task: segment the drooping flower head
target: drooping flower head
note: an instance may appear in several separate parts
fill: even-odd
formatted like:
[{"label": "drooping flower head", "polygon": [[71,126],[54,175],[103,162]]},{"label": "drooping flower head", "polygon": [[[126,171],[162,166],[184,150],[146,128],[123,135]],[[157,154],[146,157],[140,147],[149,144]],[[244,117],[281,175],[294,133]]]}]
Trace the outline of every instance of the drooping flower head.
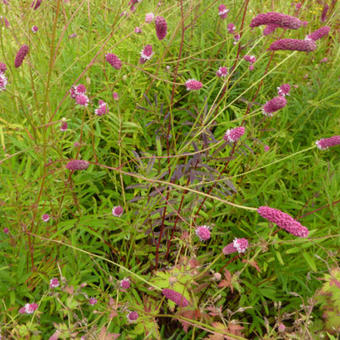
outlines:
[{"label": "drooping flower head", "polygon": [[228,75],[228,71],[227,67],[219,67],[219,68],[216,72],[216,76],[219,77],[226,77]]},{"label": "drooping flower head", "polygon": [[181,294],[171,289],[163,289],[162,292],[163,295],[168,299],[172,301],[176,304],[181,307],[185,307],[189,305],[189,301]]},{"label": "drooping flower head", "polygon": [[222,251],[224,255],[228,255],[235,252],[241,253],[240,254],[245,252],[248,247],[248,240],[244,238],[235,238],[231,243],[224,247]]},{"label": "drooping flower head", "polygon": [[225,140],[229,142],[235,142],[239,140],[244,134],[245,132],[245,128],[242,126],[231,129],[228,129],[225,134],[223,138]]},{"label": "drooping flower head", "polygon": [[58,278],[52,278],[50,281],[50,288],[55,288],[59,286],[59,282]]},{"label": "drooping flower head", "polygon": [[277,209],[271,208],[267,206],[262,206],[257,209],[258,213],[264,218],[276,224],[283,229],[292,234],[299,237],[307,237],[309,232],[307,228],[301,224],[289,215]]},{"label": "drooping flower head", "polygon": [[121,217],[124,211],[124,209],[120,206],[116,206],[114,207],[113,207],[112,211],[112,215],[116,217]]},{"label": "drooping flower head", "polygon": [[220,4],[222,5],[219,5],[218,10],[218,15],[219,15],[221,19],[226,19],[229,11],[229,9],[227,9],[227,8],[224,4]]},{"label": "drooping flower head", "polygon": [[232,23],[230,23],[227,25],[227,29],[230,34],[234,34],[236,30],[236,26]]},{"label": "drooping flower head", "polygon": [[280,26],[272,24],[271,24],[269,25],[268,25],[264,28],[263,33],[264,36],[270,35],[270,34],[274,33],[277,28]]},{"label": "drooping flower head", "polygon": [[147,13],[145,16],[145,21],[146,23],[150,23],[154,20],[154,16],[155,17],[153,13],[151,12],[152,13]]},{"label": "drooping flower head", "polygon": [[335,146],[340,144],[340,135],[336,135],[338,136],[333,136],[329,138],[324,138],[317,141],[316,142],[317,147],[322,150],[327,149],[330,147]]},{"label": "drooping flower head", "polygon": [[18,52],[17,53],[15,60],[15,64],[14,62],[16,68],[20,67],[22,65],[23,61],[27,55],[29,51],[29,47],[26,45],[22,45]]},{"label": "drooping flower head", "polygon": [[106,61],[114,68],[118,70],[121,69],[122,65],[122,63],[118,56],[114,54],[110,53],[109,53],[104,57],[106,57]]},{"label": "drooping flower head", "polygon": [[185,84],[188,91],[197,90],[201,89],[203,85],[201,82],[194,79],[190,79],[188,80],[187,80]]},{"label": "drooping flower head", "polygon": [[149,44],[145,46],[141,52],[141,56],[139,62],[141,63],[139,64],[143,64],[147,61],[151,59],[154,53],[153,52],[152,45]]},{"label": "drooping flower head", "polygon": [[126,290],[130,288],[130,279],[128,278],[124,278],[124,279],[120,281],[120,287],[124,290]]},{"label": "drooping flower head", "polygon": [[289,93],[291,88],[289,84],[283,84],[279,87],[277,87],[279,97],[280,96],[285,96],[289,95]]},{"label": "drooping flower head", "polygon": [[287,102],[284,96],[278,96],[276,97],[275,97],[266,103],[263,107],[263,114],[267,116],[273,116],[273,113],[281,109],[286,106]]},{"label": "drooping flower head", "polygon": [[275,12],[270,12],[266,13],[260,14],[253,18],[251,22],[250,27],[255,27],[263,25],[276,25],[276,27],[286,28],[293,29],[298,29],[302,24],[302,23],[298,18],[284,14]]},{"label": "drooping flower head", "polygon": [[309,39],[315,41],[316,41],[329,34],[330,30],[330,27],[328,26],[324,26],[322,27],[308,35],[307,35],[306,39],[308,40]]},{"label": "drooping flower head", "polygon": [[42,221],[44,222],[48,222],[50,219],[50,215],[48,214],[43,214],[42,217]]},{"label": "drooping flower head", "polygon": [[33,314],[35,310],[39,309],[38,308],[38,304],[34,303],[30,304],[27,304],[23,307],[19,309],[19,313],[22,314]]},{"label": "drooping flower head", "polygon": [[7,85],[8,81],[6,77],[3,73],[0,73],[0,92],[5,90]]},{"label": "drooping flower head", "polygon": [[96,110],[95,108],[95,114],[99,116],[101,116],[107,114],[109,110],[107,103],[103,102],[105,101],[100,100],[99,102],[99,106]]},{"label": "drooping flower head", "polygon": [[71,160],[66,164],[66,168],[73,171],[78,170],[86,170],[89,166],[89,162],[88,162],[84,160]]},{"label": "drooping flower head", "polygon": [[270,45],[269,50],[293,50],[297,51],[310,52],[315,50],[317,46],[315,42],[311,39],[300,40],[298,39],[280,39],[275,41]]},{"label": "drooping flower head", "polygon": [[199,237],[201,241],[205,241],[209,239],[210,239],[211,236],[210,231],[210,227],[205,225],[204,225],[196,228],[196,233],[198,237]]},{"label": "drooping flower head", "polygon": [[42,2],[42,0],[33,0],[32,5],[31,3],[31,8],[33,8],[33,10],[37,10],[40,6]]},{"label": "drooping flower head", "polygon": [[165,37],[167,33],[167,23],[164,17],[158,16],[155,19],[155,24],[156,34],[159,40],[163,40]]}]

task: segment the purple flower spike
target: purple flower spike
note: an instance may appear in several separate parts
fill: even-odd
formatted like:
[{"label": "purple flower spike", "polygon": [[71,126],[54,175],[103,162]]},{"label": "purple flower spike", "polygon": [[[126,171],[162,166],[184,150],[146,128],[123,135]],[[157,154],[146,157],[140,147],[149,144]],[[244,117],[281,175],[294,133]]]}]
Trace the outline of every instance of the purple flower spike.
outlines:
[{"label": "purple flower spike", "polygon": [[338,136],[333,136],[329,138],[324,138],[317,141],[316,142],[317,147],[322,150],[327,149],[330,147],[335,146],[340,144],[340,135],[336,135]]},{"label": "purple flower spike", "polygon": [[78,170],[86,170],[89,166],[89,162],[88,162],[84,160],[71,160],[66,164],[66,168],[73,171]]},{"label": "purple flower spike", "polygon": [[75,98],[77,104],[81,106],[87,107],[89,102],[89,98],[84,94],[80,93],[81,94],[78,94]]},{"label": "purple flower spike", "polygon": [[190,79],[188,80],[187,80],[185,84],[188,91],[198,90],[202,88],[203,84],[201,82],[194,79]]},{"label": "purple flower spike", "polygon": [[163,40],[165,37],[167,33],[167,25],[166,21],[163,17],[159,16],[158,15],[155,19],[155,24],[156,34],[159,40]]},{"label": "purple flower spike", "polygon": [[324,26],[322,27],[308,35],[306,38],[306,39],[310,39],[314,41],[318,40],[325,36],[329,34],[330,30],[330,27],[328,26]]},{"label": "purple flower spike", "polygon": [[144,48],[141,52],[141,56],[139,62],[141,63],[139,64],[143,64],[147,61],[151,59],[154,53],[153,52],[152,46],[149,44],[144,47]]},{"label": "purple flower spike", "polygon": [[229,142],[235,142],[239,140],[244,134],[245,132],[245,128],[242,126],[231,129],[228,129],[225,134],[223,138],[225,140]]},{"label": "purple flower spike", "polygon": [[226,19],[229,11],[224,4],[221,4],[218,8],[218,15],[219,15],[221,19]]},{"label": "purple flower spike", "polygon": [[235,238],[233,242],[224,247],[222,251],[224,255],[228,255],[232,253],[237,252],[240,254],[245,252],[248,247],[248,240],[244,238],[239,238],[241,239]]},{"label": "purple flower spike", "polygon": [[302,24],[302,23],[298,18],[284,14],[275,12],[267,12],[269,13],[265,13],[257,15],[251,22],[250,27],[255,27],[263,25],[275,25],[278,27],[293,29],[298,29]]},{"label": "purple flower spike", "polygon": [[38,304],[34,303],[30,304],[27,304],[23,307],[19,309],[19,313],[22,314],[33,314],[35,310],[39,309],[38,308]]},{"label": "purple flower spike", "polygon": [[171,289],[163,289],[162,292],[163,295],[168,299],[172,301],[176,304],[181,307],[185,307],[189,305],[189,301],[181,294]]},{"label": "purple flower spike", "polygon": [[289,215],[277,209],[271,208],[267,206],[262,206],[257,209],[258,213],[264,218],[276,224],[283,229],[292,234],[299,237],[307,237],[309,233],[308,229],[302,225],[297,221]]},{"label": "purple flower spike", "polygon": [[269,50],[293,50],[297,51],[310,52],[315,50],[317,46],[316,45],[314,41],[310,39],[303,40],[293,39],[281,39],[272,43],[270,47],[269,46]]},{"label": "purple flower spike", "polygon": [[289,84],[283,84],[279,87],[277,87],[279,97],[280,96],[285,96],[289,95],[289,93],[291,88]]},{"label": "purple flower spike", "polygon": [[233,34],[234,34],[236,30],[236,26],[232,23],[229,23],[227,26],[228,33]]},{"label": "purple flower spike", "polygon": [[139,316],[137,312],[135,311],[131,311],[133,312],[129,312],[127,315],[127,318],[129,322],[133,322],[137,320]]},{"label": "purple flower spike", "polygon": [[216,76],[219,77],[226,77],[228,75],[228,71],[227,67],[219,67],[219,68],[216,73]]},{"label": "purple flower spike", "polygon": [[6,77],[3,73],[0,73],[0,92],[6,89],[7,83],[8,81]]},{"label": "purple flower spike", "polygon": [[328,4],[325,4],[322,11],[321,18],[321,22],[325,22],[327,18],[327,13],[329,9],[329,8]]},{"label": "purple flower spike", "polygon": [[122,65],[122,63],[120,59],[115,54],[109,53],[107,54],[106,55],[106,61],[114,68],[118,70],[121,69]]},{"label": "purple flower spike", "polygon": [[15,60],[15,67],[17,68],[21,66],[25,58],[29,51],[29,47],[26,45],[22,45],[17,54]]},{"label": "purple flower spike", "polygon": [[272,25],[267,25],[263,31],[263,35],[266,36],[271,34],[275,32],[275,30],[280,26],[276,25],[270,24]]},{"label": "purple flower spike", "polygon": [[31,3],[31,8],[33,8],[33,10],[37,10],[40,6],[42,2],[42,0],[33,0],[32,5]]},{"label": "purple flower spike", "polygon": [[120,206],[116,206],[114,207],[113,207],[112,211],[112,215],[116,217],[121,217],[124,211],[124,209]]},{"label": "purple flower spike", "polygon": [[124,278],[124,279],[120,281],[120,285],[121,289],[126,290],[130,288],[130,279],[128,278]]},{"label": "purple flower spike", "polygon": [[55,288],[59,286],[59,284],[60,284],[58,279],[56,278],[52,278],[50,281],[50,288]]},{"label": "purple flower spike", "polygon": [[278,96],[276,97],[275,97],[266,103],[263,107],[263,114],[267,116],[273,116],[273,113],[277,111],[286,106],[287,102],[284,96]]},{"label": "purple flower spike", "polygon": [[201,241],[205,241],[209,240],[211,236],[210,231],[210,227],[205,225],[204,225],[196,228],[196,233],[198,237],[199,237]]},{"label": "purple flower spike", "polygon": [[5,63],[0,62],[0,73],[5,73],[7,69],[7,67]]}]

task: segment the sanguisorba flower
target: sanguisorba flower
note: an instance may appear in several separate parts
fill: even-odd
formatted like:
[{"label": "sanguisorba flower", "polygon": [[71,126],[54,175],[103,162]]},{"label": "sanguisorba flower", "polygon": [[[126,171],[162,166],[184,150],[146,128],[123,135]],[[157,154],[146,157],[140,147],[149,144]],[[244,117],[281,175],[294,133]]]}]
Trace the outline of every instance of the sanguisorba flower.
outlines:
[{"label": "sanguisorba flower", "polygon": [[5,63],[0,62],[0,73],[5,73],[7,69],[7,67]]},{"label": "sanguisorba flower", "polygon": [[145,22],[147,23],[151,23],[154,19],[155,16],[154,15],[151,11],[149,14],[148,12],[145,16]]},{"label": "sanguisorba flower", "polygon": [[216,72],[216,76],[219,77],[226,77],[228,75],[228,71],[227,67],[219,67],[219,68]]},{"label": "sanguisorba flower", "polygon": [[229,11],[229,9],[227,9],[227,8],[224,4],[220,4],[222,5],[219,5],[218,10],[218,15],[219,15],[221,19],[226,19]]},{"label": "sanguisorba flower", "polygon": [[78,96],[76,95],[84,94],[86,93],[86,89],[85,85],[81,84],[77,84],[79,85],[73,86],[71,87],[70,92],[71,98],[75,99]]},{"label": "sanguisorba flower", "polygon": [[0,73],[0,91],[4,91],[6,88],[8,81],[6,77],[3,73]]},{"label": "sanguisorba flower", "polygon": [[264,37],[265,36],[272,34],[279,26],[277,25],[271,24],[269,25],[268,25],[264,28],[263,33]]},{"label": "sanguisorba flower", "polygon": [[118,70],[121,69],[122,65],[122,63],[118,56],[112,53],[107,53],[105,57],[106,57],[106,61],[114,68]]},{"label": "sanguisorba flower", "polygon": [[244,238],[235,238],[231,243],[224,247],[222,251],[224,255],[228,255],[235,252],[241,253],[240,254],[245,252],[249,245],[248,242],[248,240]]},{"label": "sanguisorba flower", "polygon": [[316,41],[329,34],[330,30],[330,27],[328,26],[324,26],[322,27],[308,35],[307,35],[306,39],[310,39],[314,41]]},{"label": "sanguisorba flower", "polygon": [[281,13],[275,12],[269,12],[267,13],[263,13],[258,15],[254,18],[253,18],[251,22],[250,27],[255,27],[263,25],[276,25],[276,27],[286,28],[293,29],[298,29],[302,24],[302,23],[298,18]]},{"label": "sanguisorba flower", "polygon": [[67,124],[66,118],[62,118],[61,124],[60,127],[60,131],[64,132],[67,131],[68,127],[68,122]]},{"label": "sanguisorba flower", "polygon": [[35,24],[34,27],[33,25],[31,29],[33,33],[36,33],[38,30],[38,28]]},{"label": "sanguisorba flower", "polygon": [[48,222],[50,219],[50,215],[48,214],[43,214],[42,217],[42,221],[44,222]]},{"label": "sanguisorba flower", "polygon": [[263,114],[267,116],[273,116],[273,113],[281,109],[286,106],[287,102],[287,100],[282,96],[278,96],[276,97],[275,97],[266,103],[263,107]]},{"label": "sanguisorba flower", "polygon": [[163,40],[165,37],[167,33],[167,23],[164,17],[160,16],[157,16],[155,19],[155,26],[157,38],[160,40]]},{"label": "sanguisorba flower", "polygon": [[93,297],[89,298],[89,304],[91,305],[95,305],[97,303],[97,299]]},{"label": "sanguisorba flower", "polygon": [[42,0],[33,0],[32,5],[31,3],[31,8],[33,8],[33,10],[37,10],[40,6],[42,2]]},{"label": "sanguisorba flower", "polygon": [[201,82],[194,79],[190,79],[188,80],[187,80],[185,84],[188,91],[198,90],[202,88],[203,84]]},{"label": "sanguisorba flower", "polygon": [[287,84],[283,84],[279,87],[277,87],[279,97],[280,96],[285,96],[289,95],[290,89],[291,89],[290,85],[286,83]]},{"label": "sanguisorba flower", "polygon": [[58,278],[52,278],[50,281],[50,288],[57,288],[59,286],[59,282]]},{"label": "sanguisorba flower", "polygon": [[99,116],[101,116],[107,114],[109,110],[107,103],[103,102],[105,101],[99,100],[99,106],[96,110],[95,108],[95,114]]},{"label": "sanguisorba flower", "polygon": [[87,95],[83,94],[78,94],[75,99],[76,103],[81,106],[87,107],[89,102],[89,97],[88,99]]},{"label": "sanguisorba flower", "polygon": [[229,23],[227,26],[228,33],[233,34],[234,34],[236,30],[236,26],[232,23]]},{"label": "sanguisorba flower", "polygon": [[124,209],[120,206],[116,206],[114,207],[113,207],[112,211],[112,215],[116,217],[121,217],[124,211]]},{"label": "sanguisorba flower", "polygon": [[152,46],[149,44],[148,43],[143,49],[140,54],[141,54],[140,61],[139,59],[140,64],[143,64],[147,61],[151,59],[154,53],[153,52]]},{"label": "sanguisorba flower", "polygon": [[299,223],[299,222],[289,215],[277,209],[271,208],[267,206],[262,206],[257,209],[258,214],[264,218],[276,224],[283,229],[292,234],[299,237],[307,237],[310,231],[304,226]]},{"label": "sanguisorba flower", "polygon": [[72,171],[79,170],[86,170],[89,166],[89,162],[88,162],[85,160],[71,160],[66,164],[66,168]]},{"label": "sanguisorba flower", "polygon": [[327,149],[330,147],[335,146],[340,144],[340,135],[336,135],[338,136],[333,136],[328,138],[324,138],[317,141],[316,142],[317,147],[322,150]]},{"label": "sanguisorba flower", "polygon": [[176,304],[181,307],[185,307],[189,305],[189,301],[181,294],[171,289],[163,289],[162,292],[163,295],[168,299],[172,301]]},{"label": "sanguisorba flower", "polygon": [[23,307],[19,309],[19,313],[22,314],[33,314],[35,310],[39,309],[38,308],[38,304],[34,303],[30,304],[27,304]]},{"label": "sanguisorba flower", "polygon": [[329,7],[327,3],[325,3],[321,14],[321,19],[320,17],[321,22],[325,22],[327,18],[327,13],[329,9]]},{"label": "sanguisorba flower", "polygon": [[14,62],[16,68],[20,67],[22,65],[23,61],[27,55],[29,51],[29,47],[26,45],[22,45],[17,53],[15,60],[15,64]]},{"label": "sanguisorba flower", "polygon": [[126,290],[130,288],[130,279],[128,278],[124,278],[124,279],[120,281],[120,285],[121,289]]},{"label": "sanguisorba flower", "polygon": [[228,129],[225,134],[223,138],[225,140],[229,142],[235,142],[239,140],[244,134],[245,132],[245,128],[242,126],[231,129]]},{"label": "sanguisorba flower", "polygon": [[196,228],[196,233],[198,237],[199,237],[201,241],[206,241],[210,239],[211,235],[210,231],[210,227],[205,225],[204,225]]},{"label": "sanguisorba flower", "polygon": [[138,318],[139,316],[137,312],[135,311],[131,311],[133,312],[129,312],[127,315],[127,318],[129,322],[135,322]]},{"label": "sanguisorba flower", "polygon": [[313,39],[308,39],[302,40],[296,39],[280,39],[275,41],[270,45],[269,50],[293,50],[297,51],[310,52],[315,50],[317,46]]}]

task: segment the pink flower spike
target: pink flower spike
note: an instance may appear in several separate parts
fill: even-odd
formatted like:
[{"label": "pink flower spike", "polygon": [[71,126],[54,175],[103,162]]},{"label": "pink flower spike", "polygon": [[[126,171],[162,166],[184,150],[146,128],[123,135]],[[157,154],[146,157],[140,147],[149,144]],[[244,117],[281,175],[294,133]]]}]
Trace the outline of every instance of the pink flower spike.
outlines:
[{"label": "pink flower spike", "polygon": [[275,31],[279,26],[272,24],[268,25],[267,25],[263,31],[263,35],[266,36],[271,34],[275,32]]},{"label": "pink flower spike", "polygon": [[130,279],[128,278],[124,278],[124,279],[120,281],[120,285],[121,289],[126,290],[130,288]]},{"label": "pink flower spike", "polygon": [[36,33],[38,30],[38,28],[35,24],[34,27],[33,25],[31,29],[33,33]]},{"label": "pink flower spike", "polygon": [[151,59],[154,53],[153,54],[152,46],[148,44],[144,48],[141,52],[140,63],[143,64],[146,62],[146,61]]},{"label": "pink flower spike", "polygon": [[66,168],[72,171],[81,170],[86,170],[89,166],[89,162],[88,162],[84,160],[71,160],[66,164]]},{"label": "pink flower spike", "polygon": [[89,98],[84,94],[80,94],[78,95],[77,95],[75,99],[77,104],[81,106],[87,107],[89,102]]},{"label": "pink flower spike", "polygon": [[163,40],[165,37],[167,33],[167,23],[164,17],[158,16],[155,19],[155,26],[157,38],[160,40]]},{"label": "pink flower spike", "polygon": [[181,307],[185,307],[189,305],[189,301],[181,294],[171,289],[163,289],[162,292],[163,295],[168,299],[172,301],[176,304]]},{"label": "pink flower spike", "polygon": [[127,318],[129,322],[135,322],[138,318],[139,316],[137,312],[135,311],[131,311],[133,312],[129,312],[127,315]]},{"label": "pink flower spike", "polygon": [[7,18],[5,17],[0,16],[0,23],[4,25],[6,26],[4,27],[9,27],[10,25],[10,24]]},{"label": "pink flower spike", "polygon": [[218,15],[219,15],[221,19],[226,19],[229,11],[224,4],[221,4],[218,8]]},{"label": "pink flower spike", "polygon": [[0,73],[0,92],[5,90],[8,82],[6,76],[2,73]]},{"label": "pink flower spike", "polygon": [[252,64],[250,65],[249,66],[249,70],[252,71],[254,70],[254,65]]},{"label": "pink flower spike", "polygon": [[226,77],[228,75],[228,71],[227,67],[221,67],[217,70],[216,75],[218,77]]},{"label": "pink flower spike", "polygon": [[298,18],[284,14],[275,12],[270,12],[266,13],[260,14],[253,18],[251,22],[250,27],[255,27],[263,25],[275,25],[278,27],[293,29],[297,29],[301,27],[302,23]]},{"label": "pink flower spike", "polygon": [[97,304],[97,299],[92,297],[90,298],[89,299],[89,303],[90,305],[94,305]]},{"label": "pink flower spike", "polygon": [[26,45],[22,45],[17,54],[15,59],[15,63],[14,63],[16,68],[20,67],[22,65],[23,61],[28,53],[29,51],[29,47]]},{"label": "pink flower spike", "polygon": [[78,84],[75,88],[76,95],[77,94],[84,94],[86,93],[86,89],[85,85],[81,84]]},{"label": "pink flower spike", "polygon": [[52,278],[50,281],[50,288],[57,288],[59,285],[59,280],[56,278]]},{"label": "pink flower spike", "polygon": [[257,209],[258,213],[264,218],[276,224],[283,229],[292,234],[299,237],[307,237],[309,233],[308,229],[302,225],[297,221],[289,215],[277,209],[271,208],[267,206],[262,206]]},{"label": "pink flower spike", "polygon": [[335,146],[340,144],[340,135],[336,135],[338,136],[333,136],[329,138],[324,138],[317,141],[316,142],[317,147],[321,150],[327,149],[330,147]]},{"label": "pink flower spike", "polygon": [[194,79],[190,79],[188,80],[187,80],[185,84],[188,91],[197,90],[201,89],[203,85],[201,82]]},{"label": "pink flower spike", "polygon": [[32,5],[31,3],[31,8],[33,8],[33,10],[37,10],[40,6],[42,2],[42,0],[33,0]]},{"label": "pink flower spike", "polygon": [[48,222],[50,219],[50,215],[48,214],[43,214],[42,217],[42,221],[44,222]]},{"label": "pink flower spike", "polygon": [[122,63],[120,59],[115,54],[109,53],[107,54],[106,55],[106,60],[111,66],[117,70],[121,69],[122,65]]},{"label": "pink flower spike", "polygon": [[146,23],[150,23],[154,20],[154,16],[155,17],[153,13],[147,13],[145,16],[145,21]]},{"label": "pink flower spike", "polygon": [[60,131],[64,132],[67,131],[68,127],[68,125],[66,119],[63,119],[61,123],[60,130]]},{"label": "pink flower spike", "polygon": [[243,59],[248,62],[252,64],[256,62],[256,57],[253,55],[245,55]]},{"label": "pink flower spike", "polygon": [[210,227],[205,225],[204,225],[196,228],[196,233],[198,237],[199,237],[201,241],[205,241],[209,240],[211,236],[210,231]]},{"label": "pink flower spike", "polygon": [[238,41],[239,41],[241,37],[240,34],[234,34],[234,40],[233,44],[236,45]]},{"label": "pink flower spike", "polygon": [[114,207],[113,207],[112,211],[112,215],[116,217],[121,217],[124,211],[124,209],[120,206],[116,206]]},{"label": "pink flower spike", "polygon": [[266,103],[263,107],[263,114],[267,116],[273,116],[273,113],[281,109],[286,106],[287,102],[284,96],[278,96],[276,97],[275,97]]},{"label": "pink flower spike", "polygon": [[105,102],[101,101],[99,101],[99,106],[96,110],[95,108],[95,114],[99,116],[101,116],[107,114],[109,110],[108,107],[108,106]]},{"label": "pink flower spike", "polygon": [[222,251],[224,255],[228,255],[237,252],[240,254],[245,252],[248,247],[248,240],[244,238],[239,238],[241,239],[235,238],[233,242],[229,243],[228,245],[224,247]]},{"label": "pink flower spike", "polygon": [[285,96],[289,95],[290,90],[291,88],[289,84],[284,84],[279,87],[277,87],[279,97],[280,96]]},{"label": "pink flower spike", "polygon": [[306,37],[306,39],[310,39],[311,40],[316,41],[329,34],[330,30],[330,27],[328,26],[324,26],[313,32]]},{"label": "pink flower spike", "polygon": [[0,74],[3,73],[5,73],[7,69],[7,67],[5,63],[0,62]]},{"label": "pink flower spike", "polygon": [[320,17],[321,22],[325,22],[327,18],[327,13],[329,9],[329,8],[328,4],[325,3],[322,11],[321,18]]},{"label": "pink flower spike", "polygon": [[140,27],[135,27],[134,33],[135,32],[137,34],[141,34],[142,32],[142,31]]},{"label": "pink flower spike", "polygon": [[231,129],[228,129],[225,134],[223,138],[225,140],[229,142],[235,142],[239,140],[244,134],[245,132],[245,128],[242,126]]},{"label": "pink flower spike", "polygon": [[264,146],[264,151],[267,152],[270,150],[270,147],[267,145]]},{"label": "pink flower spike", "polygon": [[310,39],[301,40],[295,39],[281,39],[275,41],[270,45],[269,50],[293,50],[297,51],[310,52],[315,50],[317,46],[316,45],[314,41]]},{"label": "pink flower spike", "polygon": [[227,26],[227,29],[230,34],[234,34],[236,29],[236,27],[233,23],[229,23]]},{"label": "pink flower spike", "polygon": [[23,307],[19,309],[19,313],[24,314],[33,314],[34,312],[34,311],[38,309],[38,304],[34,303],[30,304],[27,304]]}]

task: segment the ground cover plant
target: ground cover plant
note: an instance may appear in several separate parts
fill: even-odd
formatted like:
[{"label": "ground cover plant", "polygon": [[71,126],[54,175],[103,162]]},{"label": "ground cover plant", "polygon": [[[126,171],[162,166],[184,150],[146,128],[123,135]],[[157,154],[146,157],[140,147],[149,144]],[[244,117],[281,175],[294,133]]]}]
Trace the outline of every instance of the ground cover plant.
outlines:
[{"label": "ground cover plant", "polygon": [[0,223],[0,339],[335,339],[340,330],[339,219],[340,90],[339,7],[337,1],[181,0],[54,0],[1,0],[0,35]]}]

